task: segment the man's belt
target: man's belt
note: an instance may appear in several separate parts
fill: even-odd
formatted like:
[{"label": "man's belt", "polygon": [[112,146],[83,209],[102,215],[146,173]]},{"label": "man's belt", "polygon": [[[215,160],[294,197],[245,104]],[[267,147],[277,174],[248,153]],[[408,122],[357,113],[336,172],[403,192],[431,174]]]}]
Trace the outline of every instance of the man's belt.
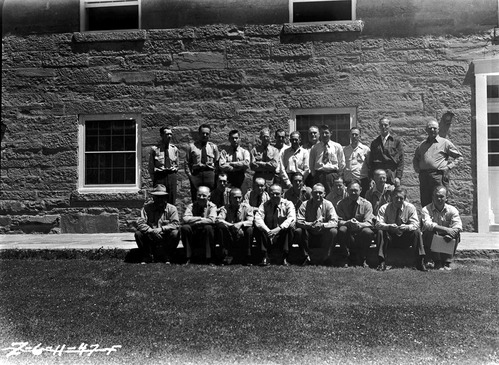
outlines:
[{"label": "man's belt", "polygon": [[334,170],[327,171],[321,170],[316,170],[316,174],[320,175],[321,174],[327,174],[334,173],[338,173],[338,169],[334,169]]},{"label": "man's belt", "polygon": [[428,169],[424,170],[420,170],[420,173],[433,174],[438,174],[443,175],[444,173],[444,171],[443,170],[433,169]]}]

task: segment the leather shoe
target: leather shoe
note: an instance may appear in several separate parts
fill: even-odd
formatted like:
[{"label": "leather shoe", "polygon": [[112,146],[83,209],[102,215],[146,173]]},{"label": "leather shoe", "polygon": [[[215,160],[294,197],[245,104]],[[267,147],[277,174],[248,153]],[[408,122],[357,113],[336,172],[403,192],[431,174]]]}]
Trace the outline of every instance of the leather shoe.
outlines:
[{"label": "leather shoe", "polygon": [[417,266],[417,270],[424,272],[427,272],[428,270],[425,265],[424,260],[421,260],[421,262],[419,262]]},{"label": "leather shoe", "polygon": [[286,258],[284,258],[283,261],[283,266],[290,266],[290,265]]},{"label": "leather shoe", "polygon": [[380,262],[377,268],[377,271],[386,271],[386,264],[383,260],[383,262]]},{"label": "leather shoe", "polygon": [[191,264],[191,260],[189,257],[184,264],[185,265],[187,266]]},{"label": "leather shoe", "polygon": [[269,263],[267,258],[263,258],[259,265],[260,266],[268,266],[269,264]]},{"label": "leather shoe", "polygon": [[311,261],[310,256],[307,255],[303,263],[302,262],[302,266],[304,266],[311,265]]}]

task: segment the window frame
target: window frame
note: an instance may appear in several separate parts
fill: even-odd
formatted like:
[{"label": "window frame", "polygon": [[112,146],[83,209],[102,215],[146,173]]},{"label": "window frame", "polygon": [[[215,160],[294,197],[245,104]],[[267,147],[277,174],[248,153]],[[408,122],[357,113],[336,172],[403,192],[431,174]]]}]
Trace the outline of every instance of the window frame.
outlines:
[{"label": "window frame", "polygon": [[[141,185],[141,129],[142,122],[140,114],[132,113],[122,113],[118,114],[87,114],[79,115],[78,120],[78,193],[135,193],[139,192]],[[85,122],[90,121],[111,121],[113,120],[135,120],[136,144],[135,142],[136,159],[135,184],[131,184],[95,185],[85,185],[85,175],[86,171],[85,160],[85,146],[86,142],[85,127]]]},{"label": "window frame", "polygon": [[[141,4],[142,0],[80,0],[80,32],[101,32],[124,31],[129,31],[138,30],[142,29],[142,8]],[[138,29],[123,29],[103,30],[99,30],[91,31],[87,29],[87,14],[86,10],[89,8],[108,7],[122,7],[125,6],[138,6]]]},{"label": "window frame", "polygon": [[318,2],[326,2],[345,1],[343,0],[289,0],[288,10],[289,8],[289,23],[297,25],[320,24],[341,24],[350,23],[357,20],[356,15],[357,0],[350,0],[352,5],[351,14],[352,15],[350,20],[330,21],[303,22],[294,22],[293,14],[294,10],[294,3]]},{"label": "window frame", "polygon": [[[290,109],[289,129],[290,129],[289,133],[297,130],[296,117],[300,115],[316,115],[339,114],[350,114],[350,129],[357,126],[357,107],[337,107],[339,108],[331,107],[326,108],[321,108],[299,109]],[[316,126],[320,128],[322,126],[318,125]]]}]

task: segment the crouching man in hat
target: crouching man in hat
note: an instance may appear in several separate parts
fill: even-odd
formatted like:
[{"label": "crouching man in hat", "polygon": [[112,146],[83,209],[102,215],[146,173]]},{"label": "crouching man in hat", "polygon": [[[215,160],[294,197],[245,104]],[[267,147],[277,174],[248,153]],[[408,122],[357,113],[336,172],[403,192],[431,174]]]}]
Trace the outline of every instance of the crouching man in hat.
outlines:
[{"label": "crouching man in hat", "polygon": [[165,263],[169,264],[174,251],[178,245],[179,241],[179,220],[177,208],[174,205],[167,203],[168,194],[164,185],[158,183],[150,194],[154,197],[152,202],[147,202],[142,209],[140,218],[137,221],[137,230],[135,234],[136,243],[142,254],[142,263],[152,262],[155,261],[155,249],[158,245],[160,250],[165,256]]}]

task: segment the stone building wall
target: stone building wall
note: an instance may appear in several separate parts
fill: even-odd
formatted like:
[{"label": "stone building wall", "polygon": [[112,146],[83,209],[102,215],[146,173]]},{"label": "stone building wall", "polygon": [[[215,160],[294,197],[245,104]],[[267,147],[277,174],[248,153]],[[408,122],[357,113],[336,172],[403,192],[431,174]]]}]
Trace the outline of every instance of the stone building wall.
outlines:
[{"label": "stone building wall", "polygon": [[[366,35],[356,29],[329,29],[322,33],[312,29],[298,35],[281,24],[264,25],[211,25],[173,29],[84,34],[74,32],[31,35],[5,35],[2,40],[2,127],[0,183],[0,233],[37,232],[103,232],[130,231],[151,185],[146,166],[150,147],[158,141],[158,128],[164,125],[174,125],[175,142],[180,148],[183,162],[186,147],[202,122],[213,125],[212,141],[225,146],[228,131],[234,128],[241,129],[244,147],[254,143],[261,127],[286,128],[292,108],[357,107],[358,126],[363,128],[363,141],[368,144],[377,134],[377,120],[385,115],[392,119],[394,134],[404,137],[406,166],[403,180],[412,202],[419,202],[418,179],[411,165],[415,147],[424,139],[424,117],[433,116],[439,120],[449,111],[454,117],[447,136],[463,151],[465,162],[452,176],[452,202],[460,209],[467,230],[473,230],[476,223],[476,161],[473,136],[473,59],[489,57],[497,53],[498,47],[491,44],[491,28],[463,35],[420,35],[397,37]],[[81,194],[77,192],[78,169],[78,114],[139,113],[142,118],[142,190],[136,194]],[[180,173],[178,205],[181,211],[189,199],[189,184],[185,174]]]}]

